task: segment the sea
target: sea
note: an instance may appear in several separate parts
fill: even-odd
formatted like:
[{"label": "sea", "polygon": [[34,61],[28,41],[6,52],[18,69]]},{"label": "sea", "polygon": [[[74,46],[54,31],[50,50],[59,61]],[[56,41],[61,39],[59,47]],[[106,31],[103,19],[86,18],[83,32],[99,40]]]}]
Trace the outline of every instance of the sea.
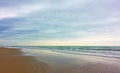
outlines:
[{"label": "sea", "polygon": [[40,50],[44,51],[55,52],[68,54],[79,55],[91,55],[98,56],[107,57],[116,58],[120,58],[120,46],[8,46],[14,48],[18,48],[25,52],[29,52],[30,54],[30,52],[35,54],[39,54],[41,52],[35,52],[38,51],[42,51]]}]

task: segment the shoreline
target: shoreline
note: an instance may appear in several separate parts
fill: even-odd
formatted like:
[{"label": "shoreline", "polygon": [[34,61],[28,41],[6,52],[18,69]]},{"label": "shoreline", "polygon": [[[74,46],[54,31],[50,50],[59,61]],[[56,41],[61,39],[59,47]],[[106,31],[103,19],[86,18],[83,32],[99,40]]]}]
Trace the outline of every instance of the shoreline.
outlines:
[{"label": "shoreline", "polygon": [[[95,56],[104,57],[113,58],[120,59],[120,56],[117,55],[120,55],[120,54],[116,55],[118,54],[110,51],[109,50],[107,54],[107,51],[106,53],[102,52],[104,53],[98,53],[100,52],[96,53],[92,52],[94,53],[89,52],[85,52],[79,51],[80,52],[74,51],[66,50],[68,51],[60,50],[61,51],[57,50],[59,51],[56,50],[52,51],[54,50],[50,50],[48,51],[57,52],[70,54],[81,55],[86,55]],[[12,47],[13,48],[18,48],[23,50],[24,49],[28,49],[32,50],[34,47],[33,48],[29,48],[25,47],[27,48],[19,47]],[[42,50],[44,49],[39,49]],[[90,49],[89,51],[91,51]],[[8,46],[8,48],[9,48],[9,47]],[[35,49],[34,48],[34,50],[35,50]],[[110,52],[111,53],[109,53],[109,52]],[[118,51],[118,53],[119,53],[119,52]],[[114,54],[111,54],[112,53]],[[10,48],[11,48],[11,47],[10,47]]]},{"label": "shoreline", "polygon": [[20,49],[10,48],[6,48],[0,47],[0,73],[120,73],[120,63],[119,65],[120,59],[117,59],[105,57],[94,56],[86,55],[81,55],[72,57],[72,55],[66,55],[56,54],[41,52],[40,55],[36,56],[29,56],[23,55],[23,53]]}]

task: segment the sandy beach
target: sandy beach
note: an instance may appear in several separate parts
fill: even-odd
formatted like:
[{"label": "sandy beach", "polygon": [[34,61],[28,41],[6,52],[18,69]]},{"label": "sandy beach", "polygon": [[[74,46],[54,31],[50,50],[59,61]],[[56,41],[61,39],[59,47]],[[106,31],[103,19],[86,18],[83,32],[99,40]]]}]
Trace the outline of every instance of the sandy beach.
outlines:
[{"label": "sandy beach", "polygon": [[21,51],[19,49],[5,48],[1,47],[0,50],[0,73],[49,73],[50,72],[49,68],[50,68],[47,64],[40,62],[36,61],[36,60],[29,56],[23,56]]},{"label": "sandy beach", "polygon": [[48,53],[41,53],[41,56],[27,56],[23,55],[22,51],[18,49],[6,48],[0,47],[0,73],[120,73],[120,63],[119,65],[120,59],[112,58],[103,57],[95,56],[84,55],[76,56],[71,57],[72,55],[61,56],[60,54],[58,55],[51,55],[53,54],[46,55],[44,55]]}]

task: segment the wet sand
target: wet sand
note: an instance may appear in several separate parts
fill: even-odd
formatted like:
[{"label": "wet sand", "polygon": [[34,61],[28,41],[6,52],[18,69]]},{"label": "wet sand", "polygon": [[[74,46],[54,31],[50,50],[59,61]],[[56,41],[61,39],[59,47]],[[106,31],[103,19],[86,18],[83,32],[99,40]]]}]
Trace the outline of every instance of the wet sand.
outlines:
[{"label": "wet sand", "polygon": [[82,55],[70,54],[55,52],[45,51],[41,51],[39,55],[35,56],[38,60],[46,63],[49,64],[53,71],[53,73],[120,73],[120,59],[114,58],[104,57],[89,55]]},{"label": "wet sand", "polygon": [[61,56],[61,54],[55,54],[41,53],[41,56],[27,56],[23,55],[22,51],[18,49],[6,48],[0,47],[0,73],[120,73],[120,63],[119,65],[120,59],[111,58],[95,56],[83,55],[78,56],[66,55]]}]

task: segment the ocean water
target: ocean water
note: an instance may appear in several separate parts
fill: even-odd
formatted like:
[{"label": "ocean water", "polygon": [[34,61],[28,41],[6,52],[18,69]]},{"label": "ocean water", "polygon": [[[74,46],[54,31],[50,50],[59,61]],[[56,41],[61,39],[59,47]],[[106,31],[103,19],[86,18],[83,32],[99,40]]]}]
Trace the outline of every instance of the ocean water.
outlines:
[{"label": "ocean water", "polygon": [[36,54],[37,54],[41,53],[36,51],[43,51],[54,53],[52,52],[56,53],[54,52],[61,53],[71,54],[78,55],[82,55],[80,54],[84,55],[82,54],[91,55],[102,56],[116,58],[120,58],[120,46],[10,46],[12,47],[19,48],[23,50],[25,52],[30,52]]}]

